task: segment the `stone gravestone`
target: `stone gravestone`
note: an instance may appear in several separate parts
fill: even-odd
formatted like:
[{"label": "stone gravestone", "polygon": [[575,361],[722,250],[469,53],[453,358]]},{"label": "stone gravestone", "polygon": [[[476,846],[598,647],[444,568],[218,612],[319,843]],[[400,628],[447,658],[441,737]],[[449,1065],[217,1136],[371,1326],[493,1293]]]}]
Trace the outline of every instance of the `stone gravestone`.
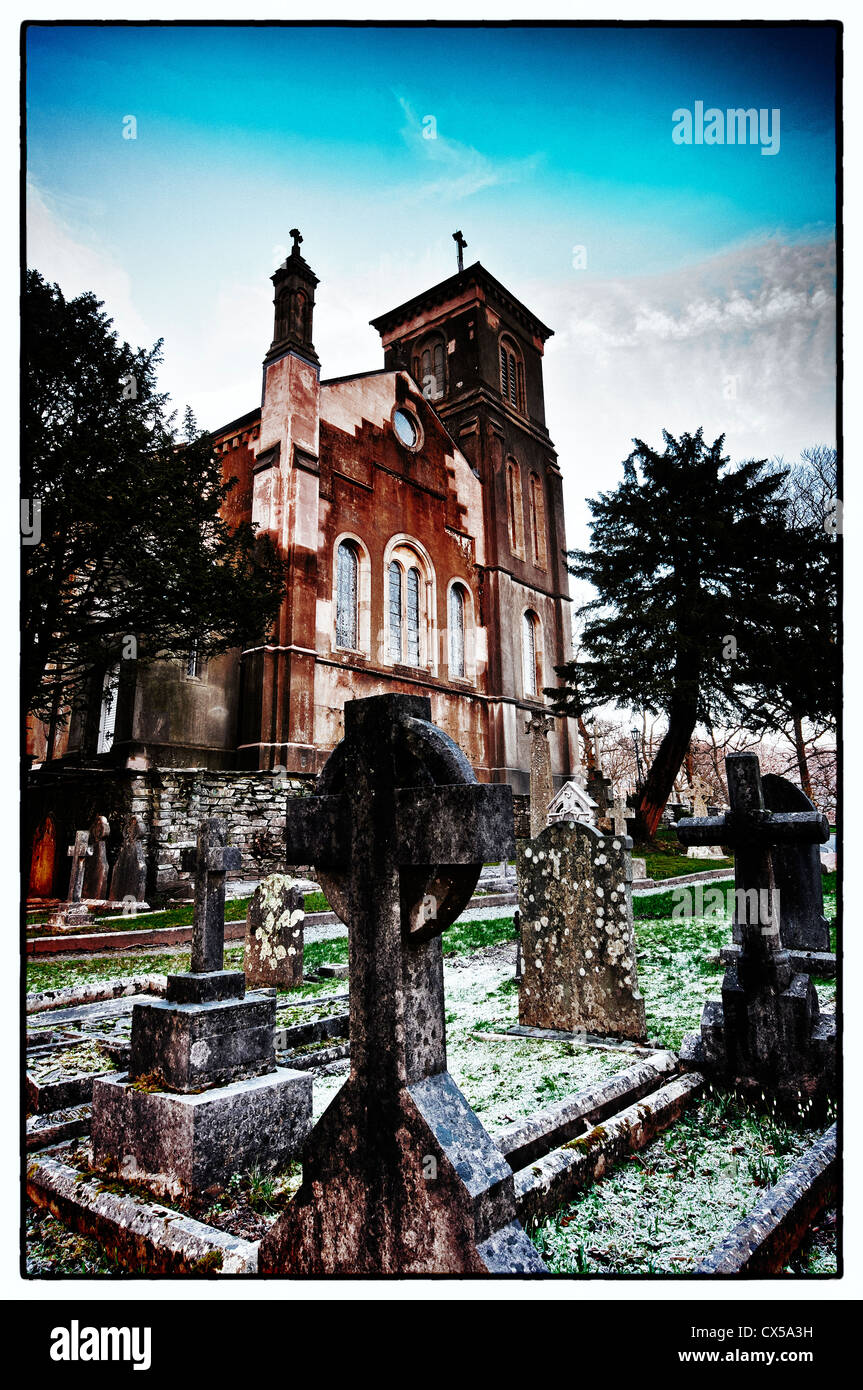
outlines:
[{"label": "stone gravestone", "polygon": [[198,836],[191,972],[167,976],[166,999],[142,1002],[133,1006],[129,1073],[94,1081],[92,1134],[95,1166],[174,1195],[205,1191],[224,1182],[233,1172],[255,1167],[268,1171],[279,1171],[297,1151],[311,1127],[312,1079],[309,1074],[276,1067],[274,1040],[276,1004],[275,993],[246,993],[243,973],[224,969],[224,900],[226,871],[240,865],[240,850],[226,846],[224,823],[213,818],[203,823]]},{"label": "stone gravestone", "polygon": [[546,737],[554,725],[554,717],[548,714],[530,713],[525,720],[525,728],[530,737],[530,834],[535,837],[546,824],[549,808],[553,795],[553,783],[551,765],[551,751]]},{"label": "stone gravestone", "polygon": [[586,787],[587,792],[597,805],[595,819],[598,824],[603,820],[607,821],[608,813],[612,799],[612,781],[603,774],[601,767],[598,766],[590,770],[587,778]]},{"label": "stone gravestone", "polygon": [[592,825],[597,808],[595,801],[589,796],[582,783],[576,777],[565,782],[555,795],[548,808],[547,821],[550,825],[557,821],[577,821]]},{"label": "stone gravestone", "polygon": [[[777,892],[780,898],[780,927],[782,944],[786,949],[825,952],[830,952],[830,927],[823,911],[823,893],[819,847],[817,843],[777,846],[773,852],[773,866]],[[802,790],[783,777],[766,773],[762,779],[765,804],[772,812],[815,812],[816,808]]]},{"label": "stone gravestone", "polygon": [[86,863],[87,858],[93,851],[89,844],[89,831],[76,831],[74,844],[68,847],[67,854],[71,858],[70,878],[66,902],[49,918],[49,924],[60,928],[78,926],[89,922],[89,912],[81,900]]},{"label": "stone gravestone", "polygon": [[144,829],[137,816],[129,815],[124,820],[122,846],[111,875],[110,886],[110,899],[114,902],[123,902],[131,900],[144,907],[147,873],[144,846]]},{"label": "stone gravestone", "polygon": [[271,986],[286,989],[303,984],[304,911],[304,893],[298,881],[281,874],[274,874],[262,879],[252,896],[247,914],[244,960],[244,968],[247,985]]},{"label": "stone gravestone", "polygon": [[326,897],[349,927],[351,1075],[317,1123],[302,1152],[303,1184],[286,1210],[260,1243],[259,1268],[263,1274],[541,1272],[545,1268],[516,1218],[513,1172],[447,1072],[441,935],[468,903],[483,864],[509,855],[513,850],[512,790],[506,785],[478,785],[466,758],[448,736],[431,723],[428,697],[386,694],[345,704],[345,737],[327,761],[312,797],[290,798],[287,804],[287,854],[292,863],[313,862]]},{"label": "stone gravestone", "polygon": [[108,882],[107,839],[110,833],[109,821],[103,816],[97,816],[91,826],[89,833],[92,856],[87,859],[84,875],[82,892],[85,899],[93,901],[103,901],[107,900]]},{"label": "stone gravestone", "polygon": [[34,836],[32,849],[29,891],[33,897],[53,898],[56,848],[56,829],[53,817],[49,814],[38,828]]},{"label": "stone gravestone", "polygon": [[[700,776],[696,776],[693,780],[688,789],[691,799],[691,816],[700,819],[706,818],[708,814],[707,796],[710,792],[710,788]],[[692,858],[707,859],[723,857],[721,848],[717,845],[695,844],[688,847],[687,856]]]},{"label": "stone gravestone", "polygon": [[721,818],[687,819],[676,826],[682,844],[722,842],[732,848],[735,860],[734,948],[729,949],[721,1002],[709,1001],[703,1011],[700,1033],[686,1036],[680,1053],[684,1063],[704,1072],[711,1080],[756,1095],[766,1093],[792,1114],[802,1108],[801,1101],[811,1100],[819,1111],[821,1102],[835,1085],[835,1015],[821,1015],[814,985],[807,974],[795,974],[780,935],[782,900],[777,894],[773,855],[776,848],[823,843],[829,833],[826,818],[814,812],[773,813],[765,804],[757,754],[730,754],[725,762],[731,810]]},{"label": "stone gravestone", "polygon": [[638,988],[631,897],[630,841],[623,835],[609,835],[585,824],[558,822],[528,842],[518,842],[519,905],[521,914],[522,982],[519,997],[520,1026],[576,1032],[580,1031],[641,1041],[646,1038],[645,1005]]}]

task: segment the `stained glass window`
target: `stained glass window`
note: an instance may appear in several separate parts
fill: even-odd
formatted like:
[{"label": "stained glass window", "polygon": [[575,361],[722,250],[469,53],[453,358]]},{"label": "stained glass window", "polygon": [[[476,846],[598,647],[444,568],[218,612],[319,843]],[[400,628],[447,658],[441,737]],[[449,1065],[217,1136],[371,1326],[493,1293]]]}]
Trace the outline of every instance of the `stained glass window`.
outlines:
[{"label": "stained glass window", "polygon": [[337,561],[336,612],[336,642],[339,647],[357,649],[357,621],[358,557],[356,548],[348,542],[342,541],[338,548]]},{"label": "stained glass window", "polygon": [[390,661],[400,662],[402,658],[402,572],[399,564],[393,560],[389,567],[389,639]]},{"label": "stained glass window", "polygon": [[407,661],[409,665],[416,666],[420,665],[420,634],[419,630],[420,616],[420,578],[419,571],[412,566],[407,573]]},{"label": "stained glass window", "polygon": [[523,615],[523,658],[525,695],[536,697],[537,693],[537,669],[536,630],[538,621],[535,614],[528,611]]},{"label": "stained glass window", "polygon": [[465,664],[464,595],[460,586],[454,584],[450,591],[449,634],[450,653],[449,658],[449,673],[451,677],[462,678],[465,674]]}]

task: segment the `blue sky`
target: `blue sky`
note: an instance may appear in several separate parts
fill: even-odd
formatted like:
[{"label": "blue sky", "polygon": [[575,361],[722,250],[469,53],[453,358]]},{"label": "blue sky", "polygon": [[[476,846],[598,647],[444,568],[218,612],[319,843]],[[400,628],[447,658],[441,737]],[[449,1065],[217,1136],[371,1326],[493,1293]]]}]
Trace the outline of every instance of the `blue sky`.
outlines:
[{"label": "blue sky", "polygon": [[[621,29],[474,29],[35,27],[28,32],[29,261],[71,295],[89,287],[103,297],[123,336],[142,343],[165,337],[164,387],[212,427],[258,403],[261,361],[272,327],[270,274],[287,250],[290,226],[301,226],[306,256],[320,277],[315,339],[326,377],[379,366],[381,351],[367,320],[455,270],[452,230],[462,227],[469,250],[557,331],[548,346],[545,408],[566,477],[567,522],[573,544],[584,541],[585,495],[615,484],[634,433],[655,440],[662,426],[726,431],[732,456],[795,454],[809,443],[833,441],[834,33],[819,28]],[[780,153],[764,157],[758,147],[675,145],[671,112],[696,103],[781,110]],[[137,118],[137,139],[121,138],[126,115]],[[585,247],[586,266],[574,267],[575,246]],[[429,115],[436,121],[436,139],[423,136]]]}]

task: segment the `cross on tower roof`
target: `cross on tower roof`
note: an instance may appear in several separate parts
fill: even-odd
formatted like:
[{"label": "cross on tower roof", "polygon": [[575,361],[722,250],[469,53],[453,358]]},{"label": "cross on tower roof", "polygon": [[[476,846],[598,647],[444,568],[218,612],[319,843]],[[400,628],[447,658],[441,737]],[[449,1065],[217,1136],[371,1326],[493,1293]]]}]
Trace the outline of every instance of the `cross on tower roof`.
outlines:
[{"label": "cross on tower roof", "polygon": [[290,230],[290,235],[293,241],[292,250],[292,254],[300,255],[299,248],[303,241],[303,237],[300,233],[299,229],[295,228]]},{"label": "cross on tower roof", "polygon": [[463,271],[464,267],[464,258],[463,253],[468,244],[464,238],[461,230],[458,230],[452,234],[453,238],[457,245],[458,267],[459,272]]}]

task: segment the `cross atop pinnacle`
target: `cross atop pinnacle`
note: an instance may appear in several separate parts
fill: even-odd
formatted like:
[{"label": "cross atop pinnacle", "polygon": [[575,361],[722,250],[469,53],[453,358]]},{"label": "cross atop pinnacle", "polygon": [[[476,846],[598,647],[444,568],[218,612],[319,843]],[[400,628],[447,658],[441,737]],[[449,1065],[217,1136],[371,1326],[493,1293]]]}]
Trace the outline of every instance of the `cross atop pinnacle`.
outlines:
[{"label": "cross atop pinnacle", "polygon": [[460,273],[464,268],[464,252],[468,244],[464,238],[461,229],[452,234],[453,238],[457,245],[458,263],[458,269]]},{"label": "cross atop pinnacle", "polygon": [[299,229],[295,228],[290,230],[290,235],[293,241],[292,254],[300,255],[299,247],[303,241],[303,237],[300,233]]}]

